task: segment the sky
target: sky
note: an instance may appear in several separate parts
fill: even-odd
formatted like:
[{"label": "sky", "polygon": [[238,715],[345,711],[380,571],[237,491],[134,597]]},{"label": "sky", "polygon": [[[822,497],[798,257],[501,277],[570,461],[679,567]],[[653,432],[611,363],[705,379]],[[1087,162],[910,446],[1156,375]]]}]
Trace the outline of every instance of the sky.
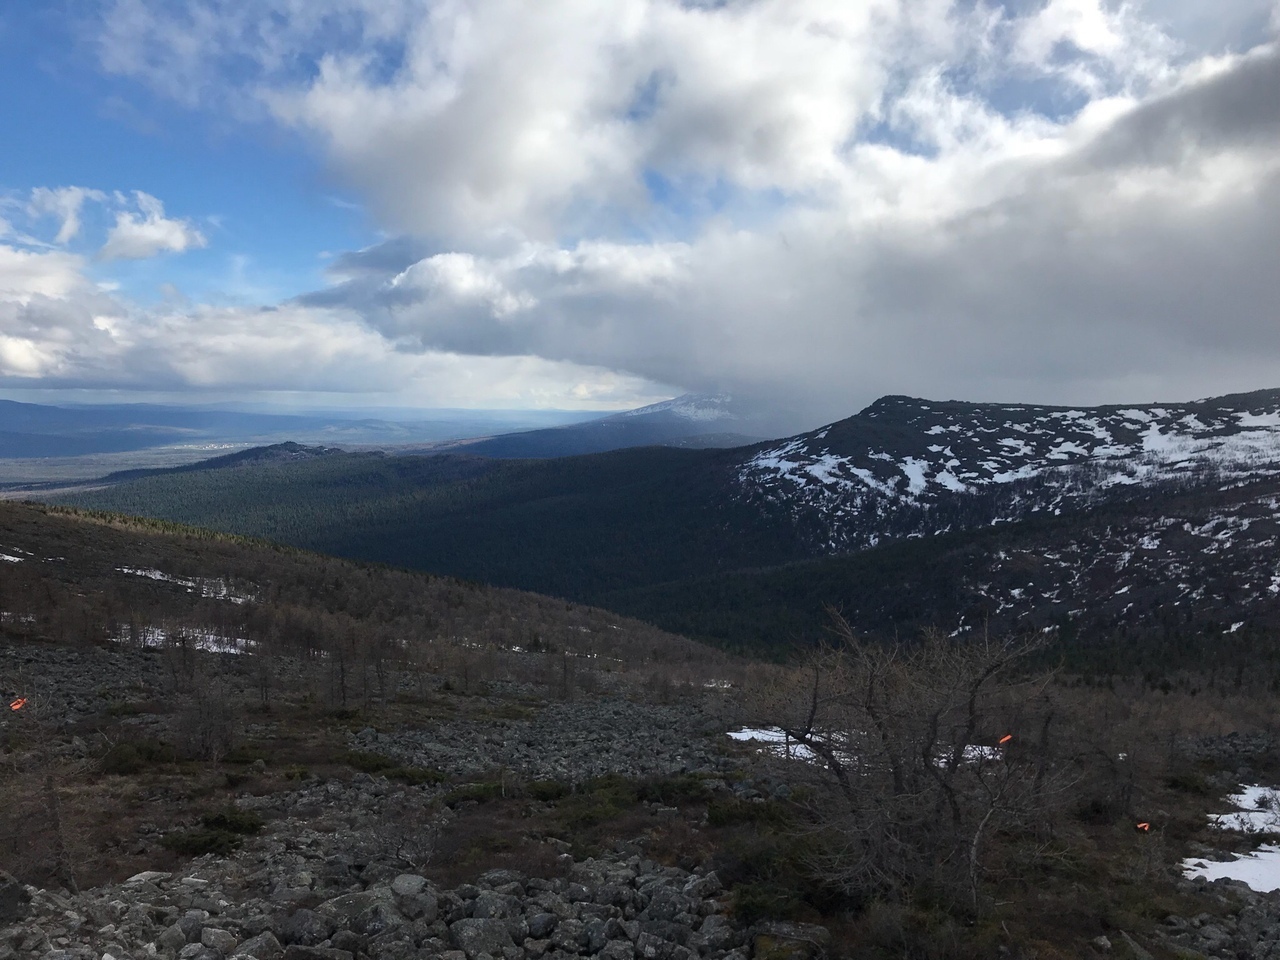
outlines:
[{"label": "sky", "polygon": [[619,409],[686,392],[724,392],[794,412],[800,427],[849,415],[880,395],[1074,404],[1183,400],[1280,384],[1280,0],[306,0],[49,0],[0,6],[0,395],[15,399],[243,400],[287,405]]}]

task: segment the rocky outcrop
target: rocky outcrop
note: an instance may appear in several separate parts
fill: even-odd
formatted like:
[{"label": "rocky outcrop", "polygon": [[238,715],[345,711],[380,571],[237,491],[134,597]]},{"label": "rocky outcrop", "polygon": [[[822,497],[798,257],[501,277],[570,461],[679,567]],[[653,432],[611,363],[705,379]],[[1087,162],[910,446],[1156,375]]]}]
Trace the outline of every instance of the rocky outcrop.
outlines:
[{"label": "rocky outcrop", "polygon": [[1224,879],[1208,882],[1203,877],[1179,882],[1179,892],[1195,895],[1213,909],[1191,917],[1169,916],[1163,922],[1160,937],[1178,956],[1191,960],[1208,957],[1236,960],[1280,960],[1280,891],[1259,894],[1240,881]]},{"label": "rocky outcrop", "polygon": [[[287,859],[265,860],[259,855],[222,860],[201,859],[180,873],[143,872],[121,883],[71,896],[28,888],[29,911],[0,930],[0,959],[43,957],[52,960],[140,960],[151,956],[168,960],[357,960],[364,957],[394,960],[436,956],[452,960],[554,960],[583,956],[617,960],[744,960],[754,938],[800,950],[819,949],[826,935],[821,929],[755,931],[739,927],[730,916],[717,875],[665,867],[641,858],[588,860],[567,865],[566,876],[550,879],[532,878],[511,870],[493,870],[462,886],[442,891],[417,874],[402,874],[365,885],[341,870],[328,874],[282,876],[294,867]],[[287,892],[301,886],[309,891],[305,900],[259,892],[265,887]]]}]

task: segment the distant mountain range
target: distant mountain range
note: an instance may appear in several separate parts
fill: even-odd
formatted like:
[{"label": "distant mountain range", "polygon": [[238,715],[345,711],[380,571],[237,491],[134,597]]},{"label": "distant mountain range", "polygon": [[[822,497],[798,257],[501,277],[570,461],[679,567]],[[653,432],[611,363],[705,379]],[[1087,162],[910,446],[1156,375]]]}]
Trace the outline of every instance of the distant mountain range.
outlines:
[{"label": "distant mountain range", "polygon": [[70,457],[141,450],[187,444],[268,443],[287,440],[359,446],[392,446],[444,441],[575,422],[592,416],[562,411],[475,411],[455,410],[423,411],[415,418],[381,419],[356,413],[313,415],[276,414],[229,409],[141,404],[59,406],[0,400],[0,459]]},{"label": "distant mountain range", "polygon": [[764,412],[736,402],[728,395],[696,395],[692,394],[583,423],[503,435],[474,441],[462,441],[453,446],[468,453],[499,458],[542,458],[580,455],[634,447],[659,445],[701,448],[742,446],[758,442],[769,435],[770,417]]},{"label": "distant mountain range", "polygon": [[475,456],[399,457],[344,454],[150,477],[75,498],[74,502],[272,537],[307,547],[591,601],[731,645],[777,644],[821,635],[827,606],[841,607],[861,630],[886,634],[932,624],[954,631],[990,628],[1047,630],[1086,644],[1104,638],[1143,636],[1167,652],[1207,635],[1240,643],[1280,626],[1280,456],[1280,390],[1186,403],[1085,408],[960,403],[887,396],[851,418],[791,438],[732,449],[686,450],[642,448],[574,458],[500,462]]},{"label": "distant mountain range", "polygon": [[289,441],[351,447],[374,447],[438,452],[465,447],[467,453],[500,458],[541,458],[592,453],[637,446],[733,447],[755,442],[772,435],[773,414],[724,396],[690,395],[613,415],[551,411],[426,410],[392,419],[337,413],[293,415],[223,409],[142,404],[55,406],[0,400],[0,460],[88,456],[188,445],[275,443]]}]

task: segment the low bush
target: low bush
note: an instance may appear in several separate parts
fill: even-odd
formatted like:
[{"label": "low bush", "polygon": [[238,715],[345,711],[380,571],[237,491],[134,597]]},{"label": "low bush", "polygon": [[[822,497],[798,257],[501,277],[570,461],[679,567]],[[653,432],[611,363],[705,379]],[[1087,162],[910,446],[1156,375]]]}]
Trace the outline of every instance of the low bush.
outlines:
[{"label": "low bush", "polygon": [[228,832],[243,835],[252,835],[260,832],[264,824],[263,818],[254,812],[241,810],[234,807],[229,807],[214,813],[202,816],[201,822],[208,829]]},{"label": "low bush", "polygon": [[360,772],[372,774],[378,774],[400,766],[395,760],[385,755],[374,752],[362,751],[348,751],[342,757],[340,761]]},{"label": "low bush", "polygon": [[172,747],[162,742],[153,740],[122,741],[112,746],[99,761],[102,772],[111,775],[134,775],[155,767],[174,763],[177,758],[176,753]]},{"label": "low bush", "polygon": [[637,787],[637,798],[644,802],[657,802],[669,806],[681,806],[707,802],[713,795],[704,778],[691,774],[683,774],[664,777],[656,777],[640,782]]},{"label": "low bush", "polygon": [[384,771],[383,775],[390,779],[416,786],[427,785],[436,785],[444,782],[447,778],[442,772],[428,768],[408,766],[397,766]]},{"label": "low bush", "polygon": [[546,802],[553,802],[561,799],[569,794],[572,789],[570,785],[560,781],[548,780],[531,781],[526,786],[526,792],[531,799]]},{"label": "low bush", "polygon": [[777,801],[748,801],[736,798],[714,799],[708,806],[707,816],[709,825],[716,827],[723,827],[739,824],[767,824],[777,826],[784,825],[791,821],[792,815],[785,805]]},{"label": "low bush", "polygon": [[502,782],[497,780],[476,782],[459,786],[450,791],[444,798],[444,804],[453,807],[465,802],[485,803],[503,798],[504,790]]},{"label": "low bush", "polygon": [[180,831],[168,834],[160,842],[165,848],[181,855],[200,856],[207,854],[228,855],[237,849],[242,839],[240,835],[229,831],[212,829],[199,829],[187,831]]},{"label": "low bush", "polygon": [[231,748],[222,758],[225,763],[241,765],[247,765],[259,760],[266,762],[270,760],[269,752],[263,747],[255,744],[239,744]]}]

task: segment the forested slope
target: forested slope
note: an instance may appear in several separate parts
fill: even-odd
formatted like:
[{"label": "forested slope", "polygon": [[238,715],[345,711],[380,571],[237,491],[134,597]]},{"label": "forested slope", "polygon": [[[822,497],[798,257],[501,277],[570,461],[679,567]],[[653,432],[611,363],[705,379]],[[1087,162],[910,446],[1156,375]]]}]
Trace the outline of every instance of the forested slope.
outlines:
[{"label": "forested slope", "polygon": [[341,454],[303,462],[236,469],[155,476],[124,485],[62,499],[74,505],[158,517],[224,531],[252,534],[314,550],[438,572],[580,599],[622,588],[798,559],[809,555],[790,525],[728,495],[733,458],[731,452],[641,448],[592,456],[542,461],[499,461],[458,456],[392,457],[375,454]]}]

